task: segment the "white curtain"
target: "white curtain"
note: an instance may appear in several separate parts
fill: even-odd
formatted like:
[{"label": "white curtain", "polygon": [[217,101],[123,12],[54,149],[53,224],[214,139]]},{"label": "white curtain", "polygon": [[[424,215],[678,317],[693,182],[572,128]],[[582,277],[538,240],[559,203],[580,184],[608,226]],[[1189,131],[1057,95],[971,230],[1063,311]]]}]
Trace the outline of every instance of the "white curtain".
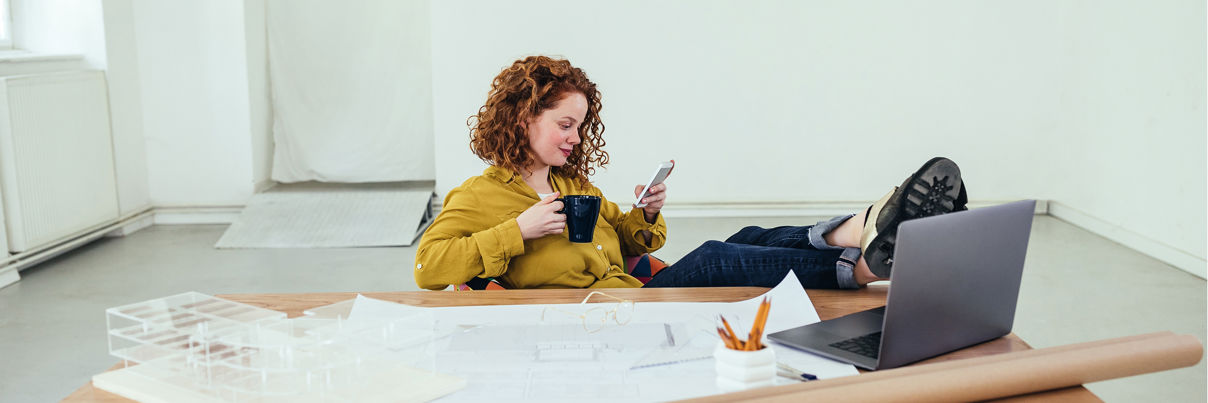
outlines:
[{"label": "white curtain", "polygon": [[374,182],[434,179],[429,16],[427,0],[268,0],[267,19],[270,82],[274,117],[273,130],[275,144],[272,179],[279,182],[319,181],[330,182]]}]

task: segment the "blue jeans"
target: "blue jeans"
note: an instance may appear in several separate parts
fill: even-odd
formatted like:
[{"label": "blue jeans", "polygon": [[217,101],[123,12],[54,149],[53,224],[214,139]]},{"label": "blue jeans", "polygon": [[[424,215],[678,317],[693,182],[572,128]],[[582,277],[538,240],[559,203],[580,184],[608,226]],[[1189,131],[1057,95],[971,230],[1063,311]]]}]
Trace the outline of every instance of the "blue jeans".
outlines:
[{"label": "blue jeans", "polygon": [[853,216],[849,214],[822,221],[812,226],[785,226],[768,229],[752,226],[744,228],[724,241],[708,241],[653,277],[644,287],[701,287],[746,286],[775,287],[791,269],[804,288],[860,288],[853,276],[854,265],[860,255],[860,248],[844,248],[827,244],[822,236]]}]

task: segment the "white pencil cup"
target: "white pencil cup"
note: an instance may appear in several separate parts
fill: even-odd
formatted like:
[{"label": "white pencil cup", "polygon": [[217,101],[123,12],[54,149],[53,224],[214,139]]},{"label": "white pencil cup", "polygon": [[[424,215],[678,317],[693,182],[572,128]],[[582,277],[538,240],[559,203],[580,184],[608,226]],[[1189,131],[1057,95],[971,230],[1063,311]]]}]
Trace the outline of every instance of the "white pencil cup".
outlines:
[{"label": "white pencil cup", "polygon": [[727,348],[723,342],[719,342],[714,352],[716,376],[716,384],[722,392],[732,392],[747,389],[773,385],[776,374],[776,367],[775,354],[770,346],[756,351],[740,351]]}]

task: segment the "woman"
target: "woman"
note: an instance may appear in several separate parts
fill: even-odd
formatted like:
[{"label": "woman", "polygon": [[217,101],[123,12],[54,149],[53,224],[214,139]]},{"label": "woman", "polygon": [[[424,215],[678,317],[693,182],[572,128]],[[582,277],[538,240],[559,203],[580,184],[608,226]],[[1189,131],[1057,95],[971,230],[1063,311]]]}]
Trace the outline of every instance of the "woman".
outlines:
[{"label": "woman", "polygon": [[[640,287],[644,284],[624,272],[623,257],[653,252],[665,244],[667,227],[660,213],[666,198],[666,184],[655,185],[644,200],[647,206],[623,212],[588,181],[595,168],[609,163],[604,147],[600,93],[582,70],[565,61],[536,55],[514,62],[494,79],[485,105],[469,120],[472,152],[492,166],[448,193],[442,211],[423,235],[416,255],[415,280],[421,288],[437,290],[478,277],[495,278],[507,288],[605,288]],[[964,208],[964,190],[955,163],[939,158],[931,160],[902,185],[865,211],[824,221],[812,226],[791,226],[768,229],[747,226],[725,242],[708,241],[673,265],[663,269],[645,287],[724,286],[775,286],[791,269],[806,288],[856,288],[887,276],[892,263],[893,231],[902,220]],[[599,218],[592,243],[573,243],[563,234],[566,219],[556,198],[562,195],[594,195],[602,198]],[[871,267],[860,255],[864,249],[878,256]]]}]

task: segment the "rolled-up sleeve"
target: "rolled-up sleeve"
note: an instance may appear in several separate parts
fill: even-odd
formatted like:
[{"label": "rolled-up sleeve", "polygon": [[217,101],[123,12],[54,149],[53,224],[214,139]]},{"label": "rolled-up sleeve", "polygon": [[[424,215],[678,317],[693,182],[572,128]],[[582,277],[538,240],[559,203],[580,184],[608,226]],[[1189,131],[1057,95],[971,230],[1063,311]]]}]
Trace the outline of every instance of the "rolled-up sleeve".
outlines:
[{"label": "rolled-up sleeve", "polygon": [[[602,215],[616,230],[620,243],[621,251],[624,256],[637,256],[658,250],[665,244],[667,236],[667,226],[661,213],[657,217],[654,223],[648,223],[645,219],[643,210],[634,208],[623,214],[615,203],[604,200],[602,204]],[[641,231],[647,231],[652,234],[650,243],[648,245]]]},{"label": "rolled-up sleeve", "polygon": [[442,211],[423,235],[416,254],[414,276],[418,287],[439,291],[452,284],[461,284],[475,277],[497,277],[506,272],[511,259],[524,253],[524,245],[519,226],[514,217],[503,220],[490,227],[484,228],[482,213],[473,208],[475,202],[473,194],[456,190],[449,193]]}]

